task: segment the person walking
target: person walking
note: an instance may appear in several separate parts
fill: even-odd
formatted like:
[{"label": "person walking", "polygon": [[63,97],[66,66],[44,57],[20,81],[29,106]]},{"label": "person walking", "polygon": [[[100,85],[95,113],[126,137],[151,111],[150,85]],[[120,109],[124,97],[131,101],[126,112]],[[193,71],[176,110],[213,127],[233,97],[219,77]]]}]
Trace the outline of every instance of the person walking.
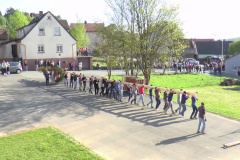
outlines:
[{"label": "person walking", "polygon": [[101,81],[100,79],[101,92],[98,94],[101,96],[105,95],[104,94],[104,89],[105,79],[102,77]]},{"label": "person walking", "polygon": [[132,103],[133,101],[135,105],[136,103],[137,96],[138,88],[137,90],[137,85],[134,83],[132,87],[132,91],[134,99],[131,101],[131,105]]},{"label": "person walking", "polygon": [[74,76],[72,72],[70,75],[70,87],[74,88],[73,87],[73,78]]},{"label": "person walking", "polygon": [[116,90],[116,95],[115,99],[118,100],[120,95],[120,82],[118,80],[116,83],[115,92]]},{"label": "person walking", "polygon": [[166,109],[164,111],[165,114],[167,114],[167,111],[170,107],[173,115],[174,113],[172,105],[173,94],[174,94],[176,93],[172,90],[174,89],[170,89],[170,93],[168,95],[167,100],[167,104],[168,104]]},{"label": "person walking", "polygon": [[138,106],[139,104],[139,103],[142,99],[142,103],[144,107],[145,106],[144,99],[144,93],[145,95],[144,91],[145,93],[144,89],[145,85],[144,84],[140,87],[139,91],[140,97],[137,103]]},{"label": "person walking", "polygon": [[51,80],[54,85],[55,78],[55,74],[53,68],[51,71]]},{"label": "person walking", "polygon": [[[192,101],[192,107],[193,111],[190,117],[190,119],[194,119],[192,118],[197,119],[196,114],[197,116],[198,110],[196,106],[196,101],[198,100],[197,95],[198,94],[196,91],[195,95],[194,95],[191,97]],[[194,116],[194,117],[193,118],[193,116]]]},{"label": "person walking", "polygon": [[185,90],[182,95],[181,103],[182,107],[182,111],[180,112],[180,116],[184,117],[184,114],[186,110],[186,102],[189,97],[186,92]]},{"label": "person walking", "polygon": [[64,76],[65,80],[64,81],[65,86],[68,86],[68,75],[67,71],[65,71]]},{"label": "person walking", "polygon": [[24,61],[25,71],[28,71],[28,67],[27,60]]},{"label": "person walking", "polygon": [[129,94],[128,103],[130,103],[130,99],[132,98],[132,86],[129,81],[129,84],[127,84]]},{"label": "person walking", "polygon": [[94,85],[95,91],[95,95],[97,95],[99,91],[99,78],[98,80],[95,76]]},{"label": "person walking", "polygon": [[164,92],[164,101],[165,103],[164,104],[163,111],[167,108],[168,104],[167,102],[168,92],[167,93],[168,89],[166,86],[166,90]]},{"label": "person walking", "polygon": [[94,76],[90,77],[89,82],[89,93],[93,94],[92,90],[93,84],[93,77]]},{"label": "person walking", "polygon": [[177,101],[179,106],[180,107],[176,109],[175,112],[176,114],[177,112],[178,110],[180,115],[180,113],[182,108],[181,102],[182,96],[182,91],[184,90],[180,89],[180,92],[178,94]]},{"label": "person walking", "polygon": [[119,100],[118,101],[122,102],[123,94],[123,90],[124,86],[123,82],[120,81],[120,93]]},{"label": "person walking", "polygon": [[112,93],[114,98],[115,98],[115,86],[116,84],[114,79],[110,84],[111,84],[110,89],[111,91],[109,95],[109,98],[112,98]]},{"label": "person walking", "polygon": [[[154,98],[153,92],[153,88],[149,88],[149,95],[150,101],[147,105],[148,107],[151,103],[151,108],[153,108],[153,96]],[[153,86],[151,85],[150,85],[151,87]],[[156,87],[155,90],[156,92]]]},{"label": "person walking", "polygon": [[74,78],[73,76],[74,84],[74,89],[77,89],[77,78],[78,76],[75,72],[74,74]]},{"label": "person walking", "polygon": [[206,116],[204,103],[202,102],[200,107],[198,108],[199,114],[199,121],[197,133],[200,133],[201,124],[203,124],[203,126],[201,132],[203,134],[205,134],[206,120]]},{"label": "person walking", "polygon": [[82,73],[80,73],[79,76],[79,90],[82,91]]},{"label": "person walking", "polygon": [[46,84],[47,85],[49,85],[49,77],[50,73],[47,69],[45,72]]},{"label": "person walking", "polygon": [[83,73],[82,83],[83,81],[83,91],[86,92],[86,83],[87,79],[85,75]]},{"label": "person walking", "polygon": [[161,90],[156,87],[155,88],[155,96],[156,104],[156,108],[155,108],[157,111],[161,103],[160,96]]}]

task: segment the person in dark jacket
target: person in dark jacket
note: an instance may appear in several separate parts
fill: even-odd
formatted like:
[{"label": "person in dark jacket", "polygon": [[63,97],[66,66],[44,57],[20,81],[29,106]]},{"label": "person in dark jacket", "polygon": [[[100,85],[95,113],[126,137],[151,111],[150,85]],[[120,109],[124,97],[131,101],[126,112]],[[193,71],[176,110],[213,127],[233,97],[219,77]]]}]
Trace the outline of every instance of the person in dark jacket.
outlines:
[{"label": "person in dark jacket", "polygon": [[182,110],[180,114],[180,116],[184,117],[184,114],[186,110],[186,102],[189,97],[186,92],[185,90],[182,95],[182,99],[181,102],[182,106]]},{"label": "person in dark jacket", "polygon": [[50,72],[47,70],[46,69],[45,75],[46,81],[46,85],[49,85],[49,80]]},{"label": "person in dark jacket", "polygon": [[200,133],[201,124],[203,123],[203,126],[201,132],[203,134],[205,134],[206,118],[205,107],[203,101],[201,104],[201,107],[198,108],[199,116],[199,123],[197,133]]},{"label": "person in dark jacket", "polygon": [[93,82],[95,91],[95,95],[97,95],[99,91],[99,80],[95,77],[94,81]]},{"label": "person in dark jacket", "polygon": [[[197,95],[197,91],[194,96],[192,96],[191,100],[192,98],[192,107],[193,111],[190,117],[190,119],[194,119],[192,118],[197,119],[197,116],[196,118],[198,111],[198,110],[196,106],[196,101],[198,100]],[[194,117],[193,118],[193,116],[194,116]]]},{"label": "person in dark jacket", "polygon": [[170,89],[170,93],[168,94],[167,101],[168,106],[167,107],[164,111],[165,114],[167,114],[167,111],[170,107],[173,115],[175,112],[173,110],[172,103],[173,95],[176,93],[172,90],[174,89]]}]

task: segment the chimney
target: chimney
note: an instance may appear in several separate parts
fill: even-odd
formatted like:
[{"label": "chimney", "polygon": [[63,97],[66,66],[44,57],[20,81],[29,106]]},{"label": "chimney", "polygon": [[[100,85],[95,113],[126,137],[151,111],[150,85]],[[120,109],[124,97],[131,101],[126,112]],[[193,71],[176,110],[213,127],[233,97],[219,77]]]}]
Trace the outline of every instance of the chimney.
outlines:
[{"label": "chimney", "polygon": [[87,21],[85,19],[84,24],[87,24]]},{"label": "chimney", "polygon": [[39,11],[39,17],[43,15],[43,11]]}]

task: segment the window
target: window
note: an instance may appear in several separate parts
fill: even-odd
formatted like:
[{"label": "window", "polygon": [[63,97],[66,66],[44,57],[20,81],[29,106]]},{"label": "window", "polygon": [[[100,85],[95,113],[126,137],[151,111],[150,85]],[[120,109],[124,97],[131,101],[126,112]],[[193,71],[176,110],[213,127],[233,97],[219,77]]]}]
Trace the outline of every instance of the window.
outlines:
[{"label": "window", "polygon": [[55,36],[60,36],[60,27],[55,27]]},{"label": "window", "polygon": [[44,45],[38,45],[38,52],[40,53],[44,53]]},{"label": "window", "polygon": [[62,53],[62,45],[57,45],[57,53]]},{"label": "window", "polygon": [[44,36],[45,35],[44,28],[45,27],[39,27],[39,34],[40,36]]}]

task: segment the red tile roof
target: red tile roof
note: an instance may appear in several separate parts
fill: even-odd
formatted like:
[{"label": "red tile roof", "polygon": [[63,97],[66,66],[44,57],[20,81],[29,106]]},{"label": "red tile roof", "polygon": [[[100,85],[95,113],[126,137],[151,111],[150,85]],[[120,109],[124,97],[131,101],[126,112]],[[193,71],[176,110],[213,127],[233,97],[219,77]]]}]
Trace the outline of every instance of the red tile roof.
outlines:
[{"label": "red tile roof", "polygon": [[[96,27],[99,26],[104,26],[104,23],[85,23],[85,26],[86,32],[96,32]],[[70,25],[70,29],[74,28],[74,26],[78,23],[71,23]]]},{"label": "red tile roof", "polygon": [[6,29],[0,29],[0,40],[8,40],[8,36],[7,31]]}]

